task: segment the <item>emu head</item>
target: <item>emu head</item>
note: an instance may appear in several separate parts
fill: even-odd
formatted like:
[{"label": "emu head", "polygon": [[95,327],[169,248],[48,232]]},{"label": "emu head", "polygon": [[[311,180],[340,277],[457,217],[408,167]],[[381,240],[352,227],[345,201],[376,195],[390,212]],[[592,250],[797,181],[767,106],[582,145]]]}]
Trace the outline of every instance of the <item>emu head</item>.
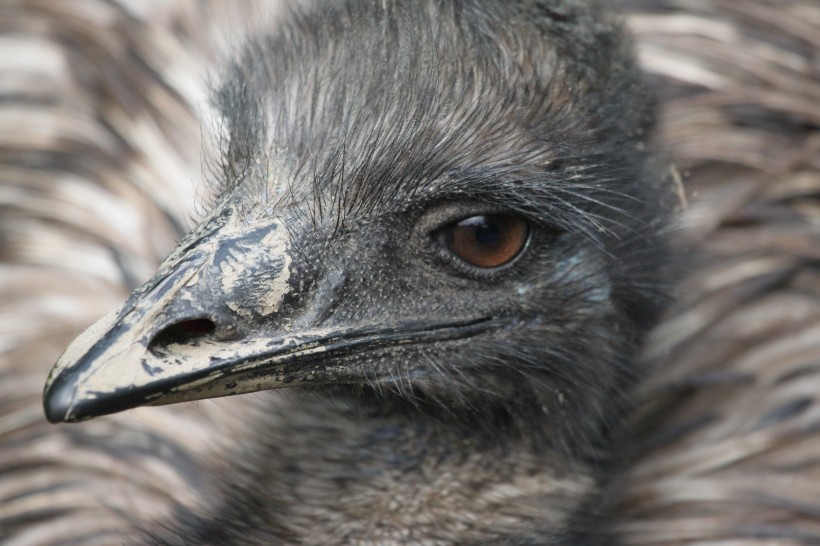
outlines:
[{"label": "emu head", "polygon": [[652,116],[647,94],[618,24],[595,15],[595,8],[574,1],[504,2],[428,0],[410,10],[397,1],[325,2],[320,8],[298,13],[273,34],[250,42],[229,69],[215,96],[227,129],[220,184],[212,211],[120,309],[91,327],[68,348],[53,370],[45,390],[45,410],[50,421],[77,421],[142,405],[165,404],[283,387],[316,389],[329,396],[353,396],[402,413],[420,411],[463,426],[525,432],[556,446],[587,446],[596,439],[621,390],[637,375],[632,361],[636,345],[659,309],[657,266],[664,260],[659,228],[662,193],[647,167],[647,142]]}]

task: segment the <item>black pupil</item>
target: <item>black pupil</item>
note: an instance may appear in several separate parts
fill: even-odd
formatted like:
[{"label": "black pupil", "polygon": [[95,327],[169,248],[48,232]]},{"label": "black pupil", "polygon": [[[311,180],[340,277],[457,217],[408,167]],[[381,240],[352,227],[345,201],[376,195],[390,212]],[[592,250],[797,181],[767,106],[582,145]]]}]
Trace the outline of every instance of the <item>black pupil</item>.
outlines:
[{"label": "black pupil", "polygon": [[468,220],[469,224],[473,229],[476,242],[483,246],[493,246],[497,244],[501,236],[501,229],[498,223],[491,222],[487,217],[482,216]]}]

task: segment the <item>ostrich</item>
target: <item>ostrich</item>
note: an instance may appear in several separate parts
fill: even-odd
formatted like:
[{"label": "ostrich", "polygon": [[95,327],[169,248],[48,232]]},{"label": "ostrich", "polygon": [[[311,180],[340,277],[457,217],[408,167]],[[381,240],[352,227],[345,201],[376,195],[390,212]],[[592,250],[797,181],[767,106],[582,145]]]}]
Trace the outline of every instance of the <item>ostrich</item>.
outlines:
[{"label": "ostrich", "polygon": [[[600,435],[601,446],[531,446],[581,463],[569,480],[576,484],[590,461],[597,471],[588,490],[569,500],[567,511],[595,520],[584,525],[572,522],[576,529],[605,525],[626,542],[665,544],[704,540],[751,540],[810,541],[818,536],[812,509],[812,470],[817,459],[812,424],[817,419],[811,396],[816,374],[812,375],[812,328],[817,316],[811,281],[811,196],[817,177],[809,157],[813,117],[800,98],[812,96],[810,81],[790,87],[803,73],[795,59],[810,58],[812,9],[797,3],[769,8],[765,2],[748,2],[749,10],[728,15],[701,5],[684,15],[667,5],[644,9],[630,20],[647,49],[641,52],[666,104],[663,125],[695,189],[705,194],[689,204],[687,237],[711,258],[683,286],[684,295],[648,350],[650,359],[663,364],[633,397],[640,405],[626,424],[637,448],[626,465],[613,466],[598,450],[614,444]],[[363,404],[372,400],[396,403],[376,418],[392,417],[395,409],[439,423],[458,423],[481,414],[468,407],[448,408],[440,396],[401,388],[369,399],[351,387],[328,392],[327,385],[298,386],[279,396],[236,397],[213,405],[200,402],[193,408],[155,408],[46,432],[20,401],[36,366],[15,368],[8,363],[34,361],[53,336],[60,306],[20,307],[3,304],[3,311],[20,311],[5,331],[12,332],[22,316],[36,316],[50,336],[18,345],[6,341],[2,432],[0,531],[12,544],[111,543],[146,528],[150,509],[172,497],[178,513],[150,531],[159,541],[203,540],[248,542],[253,535],[231,536],[207,535],[209,516],[234,517],[220,532],[289,532],[266,525],[269,512],[256,521],[259,506],[247,504],[261,495],[270,503],[276,497],[258,487],[272,476],[254,474],[253,464],[277,449],[259,438],[282,422],[270,423],[307,402],[321,408],[320,401],[346,409],[337,396]],[[4,193],[2,258],[20,263],[22,275],[0,284],[6,303],[16,287],[35,286],[44,278],[35,267],[49,258],[32,243],[54,241],[42,227],[40,239],[18,239],[15,223],[29,208]],[[179,120],[162,86],[139,95],[107,83],[118,67],[112,62],[92,91],[101,97],[101,115],[126,143],[132,142],[126,122],[142,128],[141,139],[150,134],[133,109],[141,97],[151,97],[151,108]],[[140,247],[117,236],[116,229],[91,242],[108,251],[128,284],[143,274],[134,261]],[[217,320],[193,318],[166,330],[154,348],[204,341],[217,334]],[[31,148],[24,162],[3,163],[23,172],[38,161],[57,172],[82,173],[86,165],[69,162],[43,144],[14,143]],[[87,25],[111,24],[111,30],[150,66],[161,63],[136,33],[124,33],[138,17],[129,13],[129,24],[117,25],[109,18],[81,20]],[[197,438],[207,426],[210,438],[252,440],[245,448],[228,450],[207,465],[196,459],[205,449]],[[69,281],[63,300],[82,293],[72,310],[74,318],[112,290]],[[142,199],[110,181],[103,161],[99,181],[121,199]],[[83,25],[62,15],[54,41],[66,40]],[[81,241],[87,224],[75,217],[42,216],[58,226],[73,220],[80,229],[72,234]],[[232,468],[224,482],[211,489],[212,478],[200,467]],[[111,62],[120,54],[105,30],[95,30]],[[174,224],[170,214],[153,215],[154,234]],[[794,100],[788,104],[763,100],[768,86]],[[172,209],[172,201],[160,191],[152,195],[161,213]],[[155,163],[168,167],[166,150],[146,147]],[[89,243],[83,250],[92,267],[104,262]],[[167,20],[192,40],[194,24]],[[766,56],[765,71],[752,61],[760,50],[782,54]],[[335,443],[327,440],[305,454],[305,462]],[[541,544],[552,530],[529,529]],[[152,181],[142,170],[132,170],[133,181]],[[258,168],[241,157],[227,166]],[[752,360],[743,345],[752,342],[760,357]],[[695,20],[699,30],[689,35],[683,23]],[[366,451],[368,465],[386,451]],[[54,146],[75,145],[72,132]],[[732,40],[720,41],[726,28],[738,32]],[[154,73],[147,71],[131,84],[144,84]],[[53,276],[49,290],[60,294],[58,278]],[[788,41],[771,29],[790,29]],[[596,495],[597,483],[608,485],[604,496]],[[747,237],[749,233],[769,234],[778,238]],[[321,203],[321,191],[306,202]],[[308,493],[316,481],[302,480]],[[498,447],[510,440],[489,438]],[[591,427],[596,435],[611,426]],[[778,77],[758,79],[767,70]],[[295,506],[288,497],[279,497],[286,506]],[[248,410],[231,421],[235,409]]]},{"label": "ostrich", "polygon": [[585,541],[600,486],[627,389],[641,373],[633,355],[664,301],[661,277],[666,255],[662,238],[666,190],[649,165],[652,113],[648,94],[621,30],[587,2],[424,1],[411,10],[399,2],[320,2],[284,20],[275,33],[250,41],[229,69],[217,96],[227,135],[214,208],[124,306],[89,329],[65,351],[44,388],[45,412],[51,422],[77,421],[146,404],[162,404],[287,387],[287,406],[273,403],[259,427],[260,437],[215,495],[218,500],[171,532],[180,542],[346,544],[528,544]]}]

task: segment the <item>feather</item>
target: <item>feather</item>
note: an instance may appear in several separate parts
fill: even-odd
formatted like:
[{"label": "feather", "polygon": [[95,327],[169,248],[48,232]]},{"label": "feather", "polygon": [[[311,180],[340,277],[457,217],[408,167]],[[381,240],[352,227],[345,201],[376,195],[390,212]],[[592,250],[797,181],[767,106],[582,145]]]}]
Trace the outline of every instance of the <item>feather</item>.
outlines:
[{"label": "feather", "polygon": [[[49,365],[79,331],[119,303],[133,287],[146,280],[196,216],[195,192],[220,193],[243,173],[241,157],[213,167],[211,190],[204,190],[199,151],[224,141],[225,128],[214,122],[206,98],[209,70],[241,42],[258,35],[252,24],[275,24],[275,15],[261,17],[250,1],[233,10],[216,3],[154,5],[150,11],[133,3],[100,0],[83,3],[36,2],[0,6],[0,92],[4,98],[0,112],[0,390],[0,537],[12,545],[99,544],[142,540],[142,531],[164,525],[170,514],[190,513],[214,492],[210,477],[224,472],[254,433],[248,420],[269,404],[268,396],[253,395],[131,412],[73,427],[52,427],[42,418],[40,396]],[[641,62],[660,98],[659,129],[672,167],[664,181],[680,190],[680,216],[675,230],[684,274],[673,307],[655,330],[642,358],[654,371],[632,394],[635,411],[623,426],[620,468],[612,472],[604,502],[590,509],[591,517],[612,527],[624,544],[679,544],[713,542],[810,543],[820,541],[819,412],[820,298],[817,272],[820,175],[818,133],[820,12],[813,4],[799,1],[743,0],[735,5],[682,1],[616,0],[636,37]],[[321,182],[367,167],[350,163],[351,150],[330,145],[327,161],[301,167]],[[351,215],[344,203],[388,203],[390,195],[363,196],[355,187],[324,204],[321,214]],[[522,156],[510,153],[491,162],[502,179]],[[544,197],[582,207],[577,186]],[[584,483],[562,483],[568,493]],[[558,160],[574,161],[559,149]]]}]

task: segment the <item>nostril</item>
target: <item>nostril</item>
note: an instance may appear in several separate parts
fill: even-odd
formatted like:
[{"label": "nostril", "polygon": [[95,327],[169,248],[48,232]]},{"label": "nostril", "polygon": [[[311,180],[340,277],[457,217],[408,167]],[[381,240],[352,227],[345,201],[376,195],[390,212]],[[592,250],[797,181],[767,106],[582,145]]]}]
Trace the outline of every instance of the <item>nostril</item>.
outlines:
[{"label": "nostril", "polygon": [[205,318],[183,320],[172,324],[166,327],[156,334],[148,346],[149,351],[162,347],[166,347],[171,344],[184,344],[189,343],[197,339],[210,336],[216,331],[216,325],[212,320]]}]

